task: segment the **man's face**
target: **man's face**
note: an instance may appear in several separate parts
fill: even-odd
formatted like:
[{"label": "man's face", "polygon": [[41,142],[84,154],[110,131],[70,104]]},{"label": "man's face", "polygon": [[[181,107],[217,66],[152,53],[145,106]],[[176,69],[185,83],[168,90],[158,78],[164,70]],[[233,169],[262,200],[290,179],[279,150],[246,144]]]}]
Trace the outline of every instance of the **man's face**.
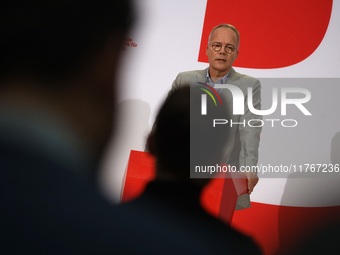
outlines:
[{"label": "man's face", "polygon": [[[227,73],[230,69],[238,55],[237,42],[237,37],[234,31],[228,28],[223,28],[223,27],[215,30],[212,35],[209,43],[207,47],[206,52],[211,71],[216,71],[219,73]],[[222,46],[218,51],[213,51],[212,45],[215,45],[216,43]],[[227,53],[225,49],[227,47],[235,49],[232,53]]]}]

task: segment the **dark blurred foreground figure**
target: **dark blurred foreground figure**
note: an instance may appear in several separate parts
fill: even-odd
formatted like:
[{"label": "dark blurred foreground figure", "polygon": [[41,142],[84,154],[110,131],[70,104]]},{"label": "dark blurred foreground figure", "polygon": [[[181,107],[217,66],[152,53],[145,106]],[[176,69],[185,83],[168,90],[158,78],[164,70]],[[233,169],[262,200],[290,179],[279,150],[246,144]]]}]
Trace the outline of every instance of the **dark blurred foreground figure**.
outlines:
[{"label": "dark blurred foreground figure", "polygon": [[332,254],[337,253],[336,250],[338,250],[338,244],[340,233],[340,221],[338,217],[329,221],[330,222],[321,227],[316,231],[309,233],[308,237],[302,237],[300,244],[294,251],[290,252],[290,254],[295,255],[306,254],[311,255],[328,254]]},{"label": "dark blurred foreground figure", "polygon": [[110,204],[98,194],[94,184],[95,170],[112,132],[116,89],[116,79],[125,37],[133,22],[134,17],[131,1],[125,0],[110,0],[84,1],[77,0],[39,1],[20,0],[3,2],[0,11],[0,188],[1,214],[0,221],[1,237],[0,254],[125,254],[129,254],[130,242],[121,227],[126,225]]},{"label": "dark blurred foreground figure", "polygon": [[[184,86],[169,95],[160,110],[155,124],[148,140],[148,150],[156,157],[156,180],[150,183],[143,194],[138,198],[120,206],[120,210],[134,211],[136,215],[131,224],[138,226],[142,225],[146,230],[144,234],[140,233],[140,246],[147,245],[154,248],[153,254],[261,254],[260,249],[252,239],[238,232],[209,214],[200,205],[200,194],[203,188],[209,181],[204,174],[199,178],[190,178],[190,170],[195,165],[214,165],[221,162],[223,150],[229,135],[229,128],[225,125],[213,128],[212,119],[226,117],[224,107],[208,104],[208,116],[201,115],[201,97],[202,91],[194,87]],[[134,234],[138,235],[138,228]]]}]

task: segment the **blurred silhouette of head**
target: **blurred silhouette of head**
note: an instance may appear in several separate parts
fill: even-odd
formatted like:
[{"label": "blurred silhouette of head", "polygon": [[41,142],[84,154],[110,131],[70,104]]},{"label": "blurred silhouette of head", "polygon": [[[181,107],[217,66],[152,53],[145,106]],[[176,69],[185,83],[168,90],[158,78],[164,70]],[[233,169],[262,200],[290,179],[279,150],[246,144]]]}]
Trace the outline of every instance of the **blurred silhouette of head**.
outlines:
[{"label": "blurred silhouette of head", "polygon": [[115,98],[117,87],[116,81],[125,38],[134,21],[132,1],[126,0],[103,0],[91,1],[69,0],[53,0],[49,1],[37,0],[4,1],[0,10],[0,100],[22,109],[43,109],[55,114],[69,125],[75,134],[79,135],[80,139],[86,142],[95,154],[101,154],[112,132]]},{"label": "blurred silhouette of head", "polygon": [[37,0],[4,1],[0,13],[0,24],[1,32],[0,49],[1,53],[0,66],[0,77],[1,81],[8,79],[18,78],[36,80],[59,81],[74,76],[95,58],[102,49],[106,47],[109,42],[115,44],[116,50],[120,47],[121,42],[133,22],[133,15],[131,1],[118,0],[114,1],[106,0],[91,1],[69,0],[53,0],[49,1]]},{"label": "blurred silhouette of head", "polygon": [[185,86],[176,90],[169,95],[159,111],[156,122],[155,127],[149,137],[148,143],[150,152],[156,157],[157,165],[157,173],[160,178],[179,180],[188,180],[190,177],[190,169],[196,165],[215,165],[220,163],[224,155],[224,147],[228,141],[229,129],[227,125],[213,127],[213,119],[220,118],[227,118],[226,110],[224,106],[215,106],[212,100],[207,100],[208,115],[201,115],[201,95],[204,93],[199,86]]}]

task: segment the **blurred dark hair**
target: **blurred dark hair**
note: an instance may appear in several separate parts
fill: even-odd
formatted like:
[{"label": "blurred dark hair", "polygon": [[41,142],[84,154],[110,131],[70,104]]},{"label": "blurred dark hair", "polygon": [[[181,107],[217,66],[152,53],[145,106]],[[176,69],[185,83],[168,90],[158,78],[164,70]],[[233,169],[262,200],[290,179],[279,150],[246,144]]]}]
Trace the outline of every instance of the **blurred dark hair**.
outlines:
[{"label": "blurred dark hair", "polygon": [[0,81],[17,77],[44,79],[58,79],[72,75],[98,51],[108,42],[109,38],[124,37],[134,21],[132,1],[126,0],[100,0],[92,1],[70,0],[19,0],[17,1],[6,1],[1,4],[0,13]]},{"label": "blurred dark hair", "polygon": [[176,90],[169,95],[159,111],[153,133],[153,142],[154,148],[150,151],[155,155],[161,167],[165,170],[170,171],[178,177],[183,178],[189,178],[189,173],[190,165],[195,164],[212,164],[221,163],[220,161],[224,152],[223,148],[228,141],[229,129],[226,125],[213,127],[213,119],[218,118],[227,118],[226,108],[222,105],[216,107],[211,100],[207,100],[207,107],[209,111],[207,115],[201,115],[201,96],[203,92],[197,87],[187,85]]}]

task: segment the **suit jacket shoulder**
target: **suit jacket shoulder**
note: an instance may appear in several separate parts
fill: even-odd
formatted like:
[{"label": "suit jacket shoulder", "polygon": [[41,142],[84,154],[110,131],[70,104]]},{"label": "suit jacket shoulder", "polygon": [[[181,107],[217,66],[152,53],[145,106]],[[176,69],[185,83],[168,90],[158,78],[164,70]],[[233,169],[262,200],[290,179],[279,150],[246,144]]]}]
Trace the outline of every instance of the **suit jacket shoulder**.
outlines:
[{"label": "suit jacket shoulder", "polygon": [[237,72],[236,72],[232,67],[228,76],[228,80],[233,81],[241,81],[248,84],[251,83],[255,83],[259,80],[251,76]]},{"label": "suit jacket shoulder", "polygon": [[202,82],[204,83],[206,80],[207,69],[203,69],[205,70],[197,70],[182,72],[178,74],[172,85],[172,90],[178,89],[179,87],[184,86],[191,85],[195,83]]},{"label": "suit jacket shoulder", "polygon": [[[172,85],[172,90],[181,87],[181,86],[190,85],[197,83],[205,83],[206,81],[206,76],[208,68],[201,70],[196,70],[181,72],[178,74]],[[259,81],[255,78],[254,77],[243,74],[236,72],[232,67],[228,76],[228,81],[232,84],[237,83],[234,85],[241,85],[241,84],[249,86],[250,85],[259,83]]]}]

